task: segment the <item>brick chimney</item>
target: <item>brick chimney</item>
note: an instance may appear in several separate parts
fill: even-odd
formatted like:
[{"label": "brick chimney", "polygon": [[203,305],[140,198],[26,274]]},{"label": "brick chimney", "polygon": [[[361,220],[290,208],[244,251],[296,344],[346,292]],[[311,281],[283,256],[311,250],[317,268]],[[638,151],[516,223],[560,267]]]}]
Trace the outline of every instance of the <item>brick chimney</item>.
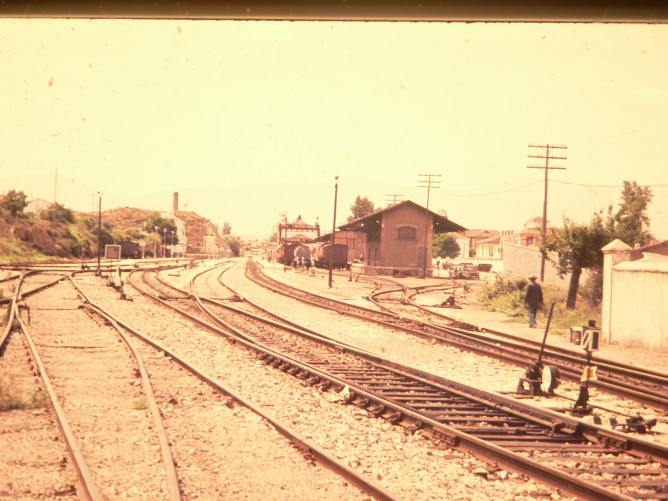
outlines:
[{"label": "brick chimney", "polygon": [[178,211],[178,192],[174,192],[173,195],[173,208],[172,212],[175,213]]}]

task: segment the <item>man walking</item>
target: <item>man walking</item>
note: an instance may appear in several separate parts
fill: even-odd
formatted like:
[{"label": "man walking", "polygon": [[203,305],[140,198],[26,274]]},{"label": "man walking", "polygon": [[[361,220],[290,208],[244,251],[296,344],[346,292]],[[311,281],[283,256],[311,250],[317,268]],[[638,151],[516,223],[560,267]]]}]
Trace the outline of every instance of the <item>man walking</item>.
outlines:
[{"label": "man walking", "polygon": [[529,316],[529,328],[537,328],[536,318],[536,314],[539,307],[543,301],[543,296],[541,284],[536,283],[537,276],[533,274],[528,277],[530,281],[526,288],[526,292],[524,302],[527,307]]}]

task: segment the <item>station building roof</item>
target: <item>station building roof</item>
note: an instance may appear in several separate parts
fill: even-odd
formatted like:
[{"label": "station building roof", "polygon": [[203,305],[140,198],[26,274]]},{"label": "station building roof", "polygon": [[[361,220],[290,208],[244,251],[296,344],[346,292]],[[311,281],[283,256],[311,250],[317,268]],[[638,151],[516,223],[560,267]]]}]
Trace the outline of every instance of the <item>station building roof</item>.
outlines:
[{"label": "station building roof", "polygon": [[338,227],[341,230],[348,230],[364,232],[369,228],[379,224],[384,214],[393,211],[399,210],[407,206],[412,206],[423,211],[427,211],[433,218],[433,233],[460,232],[465,231],[466,228],[450,220],[446,217],[438,214],[419,205],[409,200],[406,200],[357,219]]}]

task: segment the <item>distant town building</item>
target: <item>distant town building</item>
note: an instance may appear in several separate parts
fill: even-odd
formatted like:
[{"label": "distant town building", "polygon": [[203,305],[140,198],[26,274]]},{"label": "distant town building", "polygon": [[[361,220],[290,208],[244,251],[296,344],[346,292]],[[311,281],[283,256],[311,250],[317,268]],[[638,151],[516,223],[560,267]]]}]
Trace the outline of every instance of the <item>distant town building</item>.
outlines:
[{"label": "distant town building", "polygon": [[541,233],[542,229],[542,217],[535,217],[525,222],[523,229],[519,231],[515,230],[503,230],[500,234],[500,245],[502,249],[504,243],[507,243],[519,246],[528,247],[539,247],[542,242],[542,237]]},{"label": "distant town building", "polygon": [[[495,230],[477,229],[472,229],[461,232],[456,235],[456,241],[460,248],[459,259],[466,259],[470,257],[480,257],[481,254],[497,253],[498,251],[499,244],[498,244],[499,232]],[[496,248],[490,248],[484,252],[478,247],[486,243],[487,246],[491,241],[496,241]]]},{"label": "distant town building", "polygon": [[203,237],[204,250],[204,254],[210,257],[218,257],[219,253],[219,247],[216,241],[216,236],[208,235]]},{"label": "distant town building", "polygon": [[48,209],[52,204],[52,202],[47,201],[43,199],[37,198],[29,201],[23,211],[25,213],[39,214],[41,212]]}]

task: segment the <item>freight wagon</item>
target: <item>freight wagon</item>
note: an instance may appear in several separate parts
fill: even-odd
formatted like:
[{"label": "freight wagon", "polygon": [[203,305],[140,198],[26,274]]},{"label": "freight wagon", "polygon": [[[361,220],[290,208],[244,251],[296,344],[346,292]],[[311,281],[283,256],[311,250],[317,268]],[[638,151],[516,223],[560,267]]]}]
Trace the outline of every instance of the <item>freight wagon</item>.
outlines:
[{"label": "freight wagon", "polygon": [[333,253],[333,267],[339,269],[347,268],[348,264],[348,246],[343,244],[339,244],[321,243],[319,244],[311,244],[311,256],[315,266],[321,268],[329,268],[330,257]]}]

